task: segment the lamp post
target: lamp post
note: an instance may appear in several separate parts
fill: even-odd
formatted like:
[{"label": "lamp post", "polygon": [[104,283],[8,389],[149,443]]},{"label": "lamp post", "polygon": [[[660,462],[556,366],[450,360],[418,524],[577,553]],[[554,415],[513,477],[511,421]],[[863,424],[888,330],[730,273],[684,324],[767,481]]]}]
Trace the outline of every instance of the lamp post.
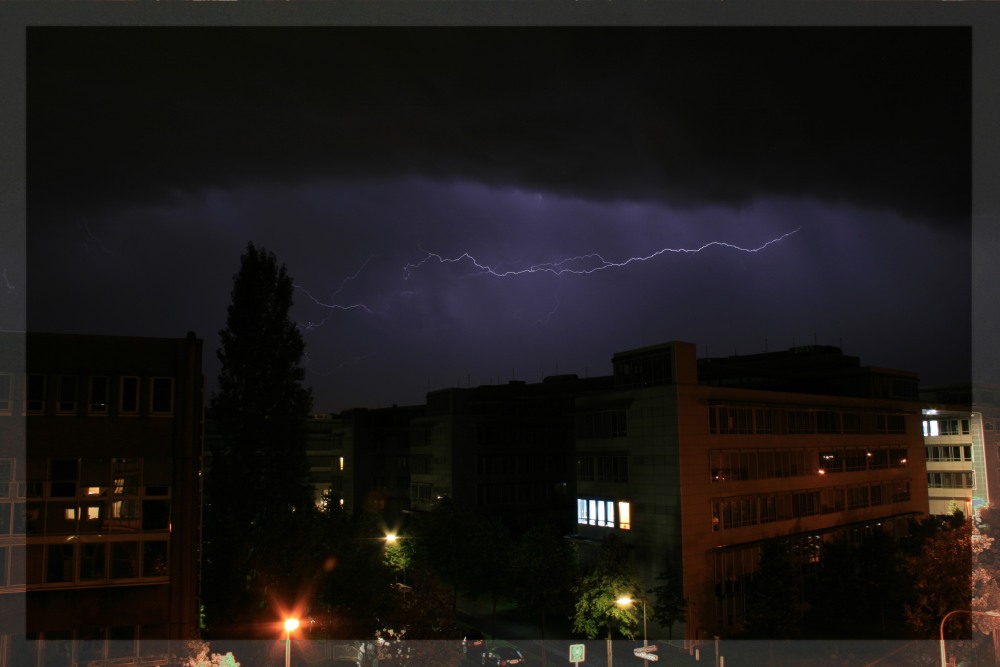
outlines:
[{"label": "lamp post", "polygon": [[[385,538],[386,546],[390,548],[395,548],[400,539],[396,533],[386,533]],[[406,554],[401,554],[400,562],[402,573],[402,584],[406,587]]]},{"label": "lamp post", "polygon": [[941,667],[947,667],[946,654],[946,648],[944,636],[944,626],[948,618],[954,614],[961,613],[966,613],[972,615],[982,615],[994,617],[1000,617],[1000,612],[994,611],[953,610],[947,613],[942,619],[940,626],[940,651]]},{"label": "lamp post", "polygon": [[298,628],[299,623],[298,619],[293,618],[285,619],[284,627],[286,634],[285,667],[290,667],[290,633]]},{"label": "lamp post", "polygon": [[[641,598],[642,605],[643,627],[643,647],[645,650],[648,646],[646,619],[646,609],[645,598]],[[626,597],[622,597],[615,601],[620,605],[624,606],[632,603],[636,600]]]}]

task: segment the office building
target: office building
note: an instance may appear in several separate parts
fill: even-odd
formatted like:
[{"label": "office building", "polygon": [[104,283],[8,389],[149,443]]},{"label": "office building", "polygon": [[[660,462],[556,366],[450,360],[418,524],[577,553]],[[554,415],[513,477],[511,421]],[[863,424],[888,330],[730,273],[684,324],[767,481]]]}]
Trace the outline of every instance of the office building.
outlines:
[{"label": "office building", "polygon": [[14,380],[10,398],[11,410],[24,415],[27,462],[25,474],[26,594],[26,633],[35,648],[31,659],[40,664],[163,664],[172,644],[199,636],[199,572],[203,409],[202,342],[192,334],[180,339],[116,337],[30,333],[26,337],[26,373]]},{"label": "office building", "polygon": [[917,378],[910,373],[863,366],[836,348],[814,346],[773,353],[697,360],[693,343],[675,342],[614,354],[613,388],[576,399],[577,533],[584,550],[614,531],[629,545],[646,589],[654,587],[666,555],[679,568],[688,605],[686,622],[673,635],[693,639],[738,633],[745,616],[745,584],[757,568],[761,543],[782,539],[806,562],[817,557],[821,542],[836,536],[856,537],[872,530],[903,532],[909,520],[926,514],[928,507]]}]

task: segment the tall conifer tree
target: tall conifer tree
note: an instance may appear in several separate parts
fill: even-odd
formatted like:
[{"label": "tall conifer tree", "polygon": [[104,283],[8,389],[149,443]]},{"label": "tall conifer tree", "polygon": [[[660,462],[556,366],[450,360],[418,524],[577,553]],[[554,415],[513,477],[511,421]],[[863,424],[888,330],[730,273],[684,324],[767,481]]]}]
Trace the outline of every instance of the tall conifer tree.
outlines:
[{"label": "tall conifer tree", "polygon": [[305,425],[312,406],[311,390],[303,386],[304,372],[301,363],[305,347],[300,331],[289,318],[293,287],[284,265],[278,266],[275,255],[249,243],[234,281],[226,326],[221,332],[219,388],[210,400],[210,413],[220,436],[213,447],[206,487],[205,532],[205,574],[202,587],[210,625],[223,626],[252,619],[270,603],[289,603],[296,587],[302,587],[301,554],[296,554],[296,530],[304,529],[315,507],[307,476]]}]

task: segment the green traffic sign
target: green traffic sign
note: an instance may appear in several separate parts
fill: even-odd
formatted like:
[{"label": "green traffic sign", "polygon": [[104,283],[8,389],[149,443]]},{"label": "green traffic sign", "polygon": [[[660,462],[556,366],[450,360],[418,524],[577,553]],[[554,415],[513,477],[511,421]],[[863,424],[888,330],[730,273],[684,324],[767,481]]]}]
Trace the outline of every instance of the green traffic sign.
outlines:
[{"label": "green traffic sign", "polygon": [[574,644],[569,646],[569,661],[574,663],[583,662],[585,659],[585,644]]}]

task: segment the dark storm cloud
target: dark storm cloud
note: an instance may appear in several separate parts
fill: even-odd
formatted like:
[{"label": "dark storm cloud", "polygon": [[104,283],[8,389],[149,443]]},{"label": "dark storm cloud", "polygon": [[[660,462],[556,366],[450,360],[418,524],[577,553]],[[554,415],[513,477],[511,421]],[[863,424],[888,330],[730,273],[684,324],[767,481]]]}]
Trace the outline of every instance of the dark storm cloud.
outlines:
[{"label": "dark storm cloud", "polygon": [[29,211],[91,211],[143,202],[168,203],[180,195],[255,183],[299,183],[327,177],[453,179],[610,201],[657,201],[693,207],[713,202],[742,205],[762,196],[795,196],[898,212],[917,219],[967,226],[970,208],[971,148],[971,55],[968,29],[750,28],[28,28],[28,157]]}]

